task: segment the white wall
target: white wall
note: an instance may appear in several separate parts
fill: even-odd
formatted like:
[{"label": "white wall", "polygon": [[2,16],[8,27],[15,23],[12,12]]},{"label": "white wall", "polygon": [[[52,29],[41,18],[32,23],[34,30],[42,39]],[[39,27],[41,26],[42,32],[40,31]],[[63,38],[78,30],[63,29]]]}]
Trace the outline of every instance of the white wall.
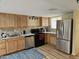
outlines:
[{"label": "white wall", "polygon": [[74,13],[73,17],[74,21],[74,29],[73,34],[74,32],[73,37],[73,51],[72,55],[77,55],[79,52],[79,10],[75,10]]}]

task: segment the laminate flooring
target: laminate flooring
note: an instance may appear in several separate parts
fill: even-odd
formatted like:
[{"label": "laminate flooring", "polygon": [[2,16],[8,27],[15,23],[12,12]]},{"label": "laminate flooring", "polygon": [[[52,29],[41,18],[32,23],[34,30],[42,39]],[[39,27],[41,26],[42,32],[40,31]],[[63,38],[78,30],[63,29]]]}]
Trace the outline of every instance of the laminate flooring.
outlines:
[{"label": "laminate flooring", "polygon": [[45,45],[35,48],[30,49],[17,52],[9,55],[1,56],[0,59],[79,59],[79,56],[78,55],[76,56],[69,55],[58,50],[57,50],[55,46],[51,45]]},{"label": "laminate flooring", "polygon": [[43,45],[45,46],[38,47],[37,50],[44,55],[45,55],[46,59],[79,59],[79,56],[75,56],[69,55],[58,50],[57,50],[55,46],[51,45]]}]

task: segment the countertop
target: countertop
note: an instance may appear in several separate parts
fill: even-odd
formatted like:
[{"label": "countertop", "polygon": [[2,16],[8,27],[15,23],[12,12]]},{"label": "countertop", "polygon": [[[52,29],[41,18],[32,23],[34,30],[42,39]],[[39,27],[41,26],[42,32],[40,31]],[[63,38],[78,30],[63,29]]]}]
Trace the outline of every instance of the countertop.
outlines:
[{"label": "countertop", "polygon": [[24,34],[12,37],[0,38],[0,41],[2,39],[6,40],[7,39],[16,38],[20,36],[33,36],[35,34],[29,33],[28,34]]},{"label": "countertop", "polygon": [[[16,38],[20,36],[32,36],[36,34],[29,33],[28,34],[24,34],[12,37],[0,38],[0,41],[2,39],[6,40],[7,39]],[[45,33],[52,34],[56,34],[56,32],[42,32]]]},{"label": "countertop", "polygon": [[56,32],[42,32],[45,33],[52,34],[56,34]]},{"label": "countertop", "polygon": [[28,33],[30,34],[20,35],[23,36],[32,36],[36,34]]}]

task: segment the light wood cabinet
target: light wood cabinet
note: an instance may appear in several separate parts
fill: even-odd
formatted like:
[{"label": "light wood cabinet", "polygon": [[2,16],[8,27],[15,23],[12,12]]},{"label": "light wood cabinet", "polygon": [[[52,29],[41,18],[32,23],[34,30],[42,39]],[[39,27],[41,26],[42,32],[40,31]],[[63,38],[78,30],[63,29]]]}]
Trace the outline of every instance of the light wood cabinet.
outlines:
[{"label": "light wood cabinet", "polygon": [[50,19],[47,17],[41,17],[41,21],[40,19],[41,23],[41,26],[49,26]]},{"label": "light wood cabinet", "polygon": [[16,24],[17,28],[20,28],[21,26],[21,20],[19,15],[16,15]]},{"label": "light wood cabinet", "polygon": [[20,19],[21,23],[21,27],[27,27],[27,17],[25,16],[20,16],[21,18],[20,17],[21,21]]},{"label": "light wood cabinet", "polygon": [[10,28],[14,28],[15,26],[16,21],[15,16],[16,15],[11,15],[10,13],[9,17],[9,21],[7,22],[9,22],[9,26]]},{"label": "light wood cabinet", "polygon": [[45,43],[49,44],[50,42],[50,34],[45,33]]},{"label": "light wood cabinet", "polygon": [[14,28],[23,27],[27,27],[27,16],[21,15],[8,14],[0,13],[0,28]]},{"label": "light wood cabinet", "polygon": [[45,36],[45,41],[47,44],[51,44],[56,45],[56,35],[54,34],[46,33]]},{"label": "light wood cabinet", "polygon": [[5,42],[6,44],[5,40],[0,40],[0,56],[6,54],[6,47]]},{"label": "light wood cabinet", "polygon": [[55,34],[51,34],[50,37],[50,44],[55,45],[56,45],[56,35]]},{"label": "light wood cabinet", "polygon": [[22,15],[16,15],[16,21],[17,19],[16,23],[17,21],[17,26],[16,24],[17,28],[20,28],[27,27],[27,17]]},{"label": "light wood cabinet", "polygon": [[20,15],[10,14],[4,13],[0,13],[0,28],[23,28],[29,26],[27,27],[32,27],[45,26],[49,26],[50,18],[48,17],[40,17],[30,16]]},{"label": "light wood cabinet", "polygon": [[16,21],[15,20],[15,15],[9,14],[0,14],[0,28],[14,28],[15,26]]},{"label": "light wood cabinet", "polygon": [[17,40],[18,38],[17,43],[17,50],[20,50],[25,49],[25,38],[23,37],[18,37]]},{"label": "light wood cabinet", "polygon": [[7,54],[6,53],[6,49],[0,49],[0,56]]},{"label": "light wood cabinet", "polygon": [[[19,50],[25,49],[25,38],[22,36],[14,38],[13,38],[2,40],[0,40],[0,56],[6,54],[12,53],[15,52]],[[29,43],[33,45],[31,42]],[[33,37],[30,38],[33,39]]]},{"label": "light wood cabinet", "polygon": [[9,27],[9,18],[8,14],[3,15],[5,14],[0,14],[0,27],[2,28],[6,27],[5,28]]},{"label": "light wood cabinet", "polygon": [[15,38],[10,38],[12,39],[7,39],[6,41],[7,53],[7,54],[10,53],[17,51],[17,39]]}]

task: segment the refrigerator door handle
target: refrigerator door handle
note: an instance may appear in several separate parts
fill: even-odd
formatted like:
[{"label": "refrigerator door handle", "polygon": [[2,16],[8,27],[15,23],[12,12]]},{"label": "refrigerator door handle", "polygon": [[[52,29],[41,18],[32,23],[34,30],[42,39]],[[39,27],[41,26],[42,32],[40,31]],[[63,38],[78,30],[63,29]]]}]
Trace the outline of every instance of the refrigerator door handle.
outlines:
[{"label": "refrigerator door handle", "polygon": [[64,21],[63,23],[63,36],[64,34]]}]

